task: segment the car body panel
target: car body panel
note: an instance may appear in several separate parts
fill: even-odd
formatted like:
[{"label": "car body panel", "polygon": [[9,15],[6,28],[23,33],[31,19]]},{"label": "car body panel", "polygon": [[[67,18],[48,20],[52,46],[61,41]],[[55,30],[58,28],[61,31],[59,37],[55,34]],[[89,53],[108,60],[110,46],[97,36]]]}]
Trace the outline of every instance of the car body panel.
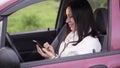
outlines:
[{"label": "car body panel", "polygon": [[111,50],[120,50],[120,41],[119,43],[120,39],[120,5],[119,7],[120,3],[120,0],[111,0],[112,2],[112,11],[111,9],[112,13],[112,23],[111,28],[112,26],[111,30],[112,28],[111,41]]},{"label": "car body panel", "polygon": [[[48,65],[44,66],[32,67],[30,68],[88,68],[95,65],[107,65],[108,67],[109,68],[120,68],[120,64],[119,66],[120,62],[118,59],[120,56],[120,55],[113,55],[115,56],[111,55],[113,56],[108,56],[95,58],[89,59],[78,60],[69,62],[65,62],[61,63]],[[114,58],[116,59],[113,59]],[[104,59],[104,60],[103,61],[103,59]],[[91,61],[91,62],[90,63],[90,61]]]},{"label": "car body panel", "polygon": [[120,51],[113,51],[115,52],[100,53],[95,54],[81,55],[82,56],[78,55],[80,56],[70,57],[65,57],[57,59],[51,60],[36,61],[32,62],[22,63],[21,66],[23,68],[31,67],[36,68],[65,68],[63,67],[68,68],[87,68],[91,66],[98,65],[105,65],[109,67],[107,68],[119,68],[120,66],[120,61],[118,60],[120,57]]},{"label": "car body panel", "polygon": [[6,8],[9,7],[9,6],[19,0],[1,0],[0,3],[0,11],[3,11],[5,7]]}]

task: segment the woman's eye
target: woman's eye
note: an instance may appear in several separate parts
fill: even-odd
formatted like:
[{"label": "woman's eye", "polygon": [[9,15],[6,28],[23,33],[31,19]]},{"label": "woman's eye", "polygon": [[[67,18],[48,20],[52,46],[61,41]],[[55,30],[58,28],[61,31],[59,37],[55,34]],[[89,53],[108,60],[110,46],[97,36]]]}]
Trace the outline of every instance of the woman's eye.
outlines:
[{"label": "woman's eye", "polygon": [[73,18],[73,16],[72,15],[68,15],[67,18]]}]

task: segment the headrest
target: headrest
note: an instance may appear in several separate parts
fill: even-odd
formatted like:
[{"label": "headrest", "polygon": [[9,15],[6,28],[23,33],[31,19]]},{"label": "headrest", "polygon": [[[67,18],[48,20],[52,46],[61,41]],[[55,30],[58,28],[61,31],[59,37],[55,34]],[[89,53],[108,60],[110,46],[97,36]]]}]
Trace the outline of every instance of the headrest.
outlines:
[{"label": "headrest", "polygon": [[108,21],[108,16],[107,9],[103,8],[99,8],[94,11],[94,15],[96,23],[96,25],[98,33],[103,35],[107,33],[107,29]]},{"label": "headrest", "polygon": [[0,68],[20,68],[20,62],[18,57],[14,51],[10,48],[6,47],[4,47],[0,49]]}]

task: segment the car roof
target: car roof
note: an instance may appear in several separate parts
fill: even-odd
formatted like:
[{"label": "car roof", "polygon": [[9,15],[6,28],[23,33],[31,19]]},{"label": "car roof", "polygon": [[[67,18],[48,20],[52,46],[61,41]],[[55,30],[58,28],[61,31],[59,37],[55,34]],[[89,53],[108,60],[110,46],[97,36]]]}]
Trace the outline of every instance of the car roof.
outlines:
[{"label": "car roof", "polygon": [[39,2],[45,1],[47,0],[0,0],[0,21],[2,19],[2,15],[3,16],[9,15],[15,12],[20,9],[32,4]]},{"label": "car roof", "polygon": [[[46,0],[0,0],[0,15],[3,16],[1,15],[5,16],[3,15],[8,15],[22,8],[35,3],[44,1]],[[2,3],[2,1],[3,1],[3,2]]]},{"label": "car roof", "polygon": [[0,11],[4,10],[5,8],[10,7],[8,6],[16,2],[18,0],[0,0]]}]

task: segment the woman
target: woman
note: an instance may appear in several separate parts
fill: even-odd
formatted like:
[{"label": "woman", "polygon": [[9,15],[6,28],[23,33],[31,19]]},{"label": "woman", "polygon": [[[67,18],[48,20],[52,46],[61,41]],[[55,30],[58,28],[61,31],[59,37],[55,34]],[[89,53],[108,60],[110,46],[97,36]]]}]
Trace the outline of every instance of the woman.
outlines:
[{"label": "woman", "polygon": [[95,24],[93,15],[92,10],[89,4],[86,0],[73,0],[75,1],[71,1],[67,6],[66,11],[66,23],[67,23],[69,28],[68,30],[68,34],[65,38],[65,41],[64,39],[60,45],[59,52],[59,53],[60,54],[56,55],[53,48],[50,44],[46,42],[44,45],[44,48],[40,49],[38,45],[36,45],[38,53],[44,57],[50,59],[61,57],[72,56],[86,54],[96,52],[100,52],[101,50],[101,45],[97,37],[97,35],[94,24]]}]

